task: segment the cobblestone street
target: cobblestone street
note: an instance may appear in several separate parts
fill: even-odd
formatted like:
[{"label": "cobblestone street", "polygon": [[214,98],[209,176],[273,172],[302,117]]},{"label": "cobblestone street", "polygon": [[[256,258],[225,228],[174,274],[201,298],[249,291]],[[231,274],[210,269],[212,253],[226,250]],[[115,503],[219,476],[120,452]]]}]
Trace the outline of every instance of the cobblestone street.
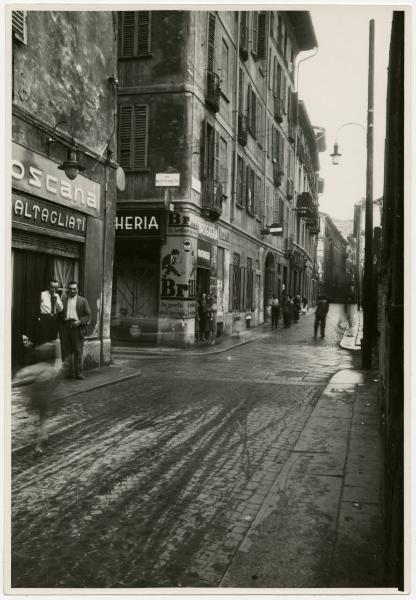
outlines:
[{"label": "cobblestone street", "polygon": [[[328,380],[339,370],[355,367],[352,353],[338,347],[347,324],[342,305],[331,305],[325,340],[313,340],[313,311],[287,330],[267,331],[257,341],[207,357],[133,356],[116,358],[120,365],[140,366],[141,376],[65,399],[51,425],[49,446],[42,459],[33,459],[31,448],[25,446],[13,453],[12,518],[12,587],[132,588],[149,587],[240,587],[230,574],[238,551],[255,529],[256,518],[282,470]],[[246,574],[254,587],[266,586],[256,572]],[[327,582],[324,568],[321,581],[315,583],[324,587]],[[301,585],[295,580],[282,583],[293,588]]]}]

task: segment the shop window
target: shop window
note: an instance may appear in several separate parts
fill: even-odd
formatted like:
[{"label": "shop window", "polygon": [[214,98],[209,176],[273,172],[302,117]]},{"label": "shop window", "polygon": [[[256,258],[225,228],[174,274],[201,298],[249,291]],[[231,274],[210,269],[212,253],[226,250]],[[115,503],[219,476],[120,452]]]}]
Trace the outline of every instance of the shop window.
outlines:
[{"label": "shop window", "polygon": [[119,35],[119,58],[129,58],[140,57],[149,55],[151,48],[151,11],[124,11],[118,13]]},{"label": "shop window", "polygon": [[120,166],[127,170],[138,170],[147,168],[148,125],[148,109],[147,105],[130,104],[128,105],[121,105],[119,108],[119,162]]}]

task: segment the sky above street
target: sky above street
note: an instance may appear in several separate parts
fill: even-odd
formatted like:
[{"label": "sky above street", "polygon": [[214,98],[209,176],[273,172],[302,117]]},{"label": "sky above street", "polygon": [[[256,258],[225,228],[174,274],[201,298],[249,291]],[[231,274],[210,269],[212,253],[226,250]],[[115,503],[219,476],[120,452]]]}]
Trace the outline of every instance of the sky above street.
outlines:
[{"label": "sky above street", "polygon": [[[335,5],[308,6],[318,42],[318,53],[314,57],[300,63],[298,85],[300,98],[304,100],[312,124],[326,129],[327,152],[320,154],[320,175],[325,179],[325,191],[320,197],[320,210],[338,219],[353,219],[353,203],[365,197],[366,183],[366,141],[368,76],[369,20],[375,19],[375,71],[374,94],[374,199],[381,197],[383,193],[383,176],[387,74],[392,14],[392,6],[343,6]],[[342,155],[339,166],[333,166],[330,156],[339,126],[351,122],[357,122],[365,128],[354,125],[343,127],[338,134],[339,151]],[[299,60],[313,53],[305,52],[299,55]]]}]

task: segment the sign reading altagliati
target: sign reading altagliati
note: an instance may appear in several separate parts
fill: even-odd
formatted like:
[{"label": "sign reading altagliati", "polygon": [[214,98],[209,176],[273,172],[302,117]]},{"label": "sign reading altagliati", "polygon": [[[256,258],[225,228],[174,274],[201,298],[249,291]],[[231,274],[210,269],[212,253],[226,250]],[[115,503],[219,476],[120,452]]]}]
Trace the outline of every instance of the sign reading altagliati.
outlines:
[{"label": "sign reading altagliati", "polygon": [[12,221],[14,225],[33,226],[54,232],[69,233],[84,238],[86,234],[87,222],[87,218],[85,214],[69,210],[51,203],[13,194],[12,197]]}]

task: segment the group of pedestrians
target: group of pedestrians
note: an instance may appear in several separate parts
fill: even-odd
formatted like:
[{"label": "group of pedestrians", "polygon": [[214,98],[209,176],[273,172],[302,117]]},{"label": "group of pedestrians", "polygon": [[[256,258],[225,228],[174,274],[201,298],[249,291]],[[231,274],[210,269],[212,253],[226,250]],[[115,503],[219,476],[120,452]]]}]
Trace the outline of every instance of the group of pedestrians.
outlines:
[{"label": "group of pedestrians", "polygon": [[[280,317],[280,313],[282,313],[283,323],[283,328],[290,328],[293,323],[297,323],[301,315],[306,313],[308,309],[308,301],[306,296],[301,297],[299,293],[293,296],[283,292],[281,304],[275,293],[270,301],[271,313],[271,324],[272,330],[277,329]],[[319,327],[321,338],[325,337],[326,318],[329,308],[329,303],[327,298],[323,295],[319,295],[317,301],[317,305],[315,313],[314,330],[314,337],[317,337]]]},{"label": "group of pedestrians", "polygon": [[195,337],[197,341],[206,342],[211,346],[215,345],[215,343],[217,332],[217,298],[215,294],[201,293],[198,297],[196,303],[196,317],[195,321],[196,325]]}]

